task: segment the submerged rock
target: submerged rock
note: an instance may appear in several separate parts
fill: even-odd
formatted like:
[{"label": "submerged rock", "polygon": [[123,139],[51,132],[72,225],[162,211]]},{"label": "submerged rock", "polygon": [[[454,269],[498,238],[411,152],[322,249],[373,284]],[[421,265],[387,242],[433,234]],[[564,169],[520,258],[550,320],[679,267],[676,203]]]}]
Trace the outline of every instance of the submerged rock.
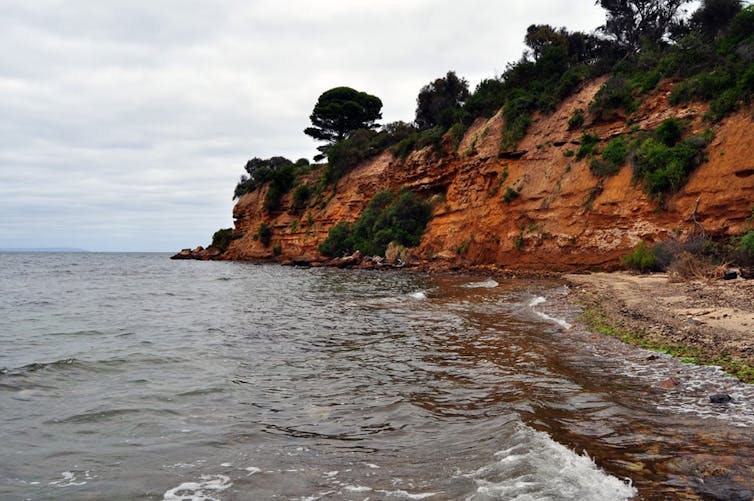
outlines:
[{"label": "submerged rock", "polygon": [[732,402],[733,400],[731,396],[727,394],[719,393],[721,394],[715,394],[710,396],[709,398],[711,403],[720,404],[726,404]]}]

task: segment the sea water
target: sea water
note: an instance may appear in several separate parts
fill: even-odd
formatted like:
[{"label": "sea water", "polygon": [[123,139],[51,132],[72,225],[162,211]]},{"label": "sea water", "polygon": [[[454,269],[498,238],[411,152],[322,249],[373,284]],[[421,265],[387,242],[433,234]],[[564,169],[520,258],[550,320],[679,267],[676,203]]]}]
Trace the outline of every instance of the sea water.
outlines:
[{"label": "sea water", "polygon": [[[0,499],[299,499],[623,500],[641,496],[672,497],[680,493],[747,495],[745,472],[752,465],[754,420],[751,389],[724,376],[718,369],[687,366],[582,330],[567,287],[557,281],[494,280],[486,277],[438,276],[406,271],[348,271],[328,269],[298,269],[248,263],[171,261],[163,254],[0,254]],[[727,457],[712,485],[696,474],[714,457]],[[723,390],[734,396],[734,404],[716,407],[708,402],[708,393]],[[659,390],[656,383],[671,374],[684,382],[674,391]]]}]

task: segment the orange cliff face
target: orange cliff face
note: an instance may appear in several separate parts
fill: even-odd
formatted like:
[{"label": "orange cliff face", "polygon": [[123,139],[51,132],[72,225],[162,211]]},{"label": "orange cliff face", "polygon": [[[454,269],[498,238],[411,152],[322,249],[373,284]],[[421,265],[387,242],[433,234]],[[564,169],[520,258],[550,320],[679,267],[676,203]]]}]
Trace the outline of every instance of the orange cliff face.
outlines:
[{"label": "orange cliff face", "polygon": [[[527,134],[515,151],[498,157],[503,119],[500,114],[488,120],[478,119],[466,133],[456,149],[447,136],[440,156],[429,147],[401,159],[386,152],[365,162],[343,177],[320,205],[294,212],[290,193],[283,198],[281,210],[269,215],[264,207],[265,188],[242,196],[234,208],[236,231],[244,235],[232,242],[223,259],[323,261],[317,250],[330,228],[339,221],[355,221],[376,191],[406,186],[423,196],[436,198],[434,214],[418,248],[412,250],[414,257],[442,265],[491,265],[513,270],[564,271],[582,269],[611,269],[641,240],[655,241],[671,237],[682,238],[702,228],[709,234],[720,236],[741,233],[754,205],[754,129],[751,109],[744,110],[714,126],[715,138],[707,149],[708,159],[692,175],[681,191],[668,198],[661,209],[632,179],[632,168],[626,164],[617,175],[600,180],[589,171],[589,159],[579,160],[568,151],[578,151],[582,130],[569,130],[568,121],[578,107],[585,111],[603,81],[598,79],[585,85],[578,93],[565,100],[551,116],[535,116]],[[600,137],[600,149],[613,137],[638,129],[652,130],[669,116],[690,120],[692,132],[700,133],[708,126],[701,120],[707,106],[697,103],[675,109],[667,105],[672,83],[662,84],[641,106],[628,125],[624,116],[594,124],[586,113],[586,129]],[[271,243],[266,247],[254,237],[263,222],[272,229]],[[518,196],[503,200],[510,187]],[[312,183],[319,176],[316,171],[309,175]]]}]

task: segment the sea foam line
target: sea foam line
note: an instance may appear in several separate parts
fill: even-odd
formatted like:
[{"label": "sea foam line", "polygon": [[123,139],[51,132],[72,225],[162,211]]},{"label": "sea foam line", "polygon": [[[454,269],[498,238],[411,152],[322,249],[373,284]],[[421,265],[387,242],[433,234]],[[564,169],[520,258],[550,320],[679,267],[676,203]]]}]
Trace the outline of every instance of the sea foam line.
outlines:
[{"label": "sea foam line", "polygon": [[567,330],[572,328],[571,324],[563,319],[557,318],[544,313],[533,308],[547,301],[545,297],[537,296],[530,301],[528,305],[533,311],[536,315],[543,319],[554,323],[558,325]]}]

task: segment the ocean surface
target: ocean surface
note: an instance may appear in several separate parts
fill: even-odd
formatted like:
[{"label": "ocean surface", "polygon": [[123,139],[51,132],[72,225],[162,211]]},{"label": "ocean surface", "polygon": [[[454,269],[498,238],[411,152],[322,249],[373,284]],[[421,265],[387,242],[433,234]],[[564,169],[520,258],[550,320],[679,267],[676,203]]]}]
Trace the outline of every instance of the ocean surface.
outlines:
[{"label": "ocean surface", "polygon": [[[289,268],[245,263],[172,261],[164,254],[40,254],[0,253],[0,499],[329,500],[492,500],[751,499],[754,470],[754,391],[710,367],[697,367],[584,331],[567,287],[557,281],[508,280],[395,271],[353,271]],[[734,397],[730,405],[710,404],[709,395],[724,392]],[[672,376],[681,384],[665,390],[658,384]]]}]

